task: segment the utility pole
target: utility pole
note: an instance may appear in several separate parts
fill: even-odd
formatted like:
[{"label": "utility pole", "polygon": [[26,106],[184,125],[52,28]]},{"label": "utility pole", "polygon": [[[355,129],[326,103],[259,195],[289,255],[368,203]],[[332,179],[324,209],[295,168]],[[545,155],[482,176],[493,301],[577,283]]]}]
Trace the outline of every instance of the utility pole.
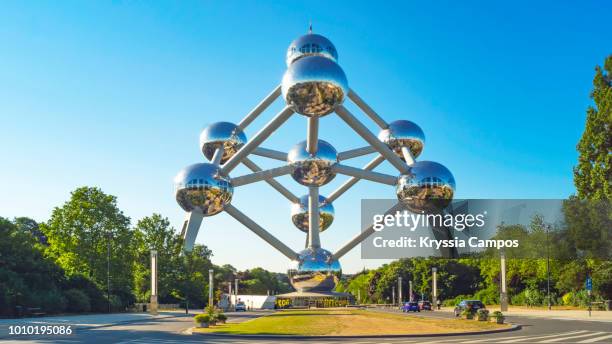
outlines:
[{"label": "utility pole", "polygon": [[214,281],[213,278],[213,274],[214,270],[213,269],[209,269],[209,307],[211,307],[211,309],[214,305],[213,294],[213,285]]},{"label": "utility pole", "polygon": [[506,286],[506,260],[505,253],[502,249],[500,252],[501,275],[501,283],[500,304],[500,308],[502,312],[504,312],[508,310],[508,302]]},{"label": "utility pole", "polygon": [[157,315],[158,309],[158,269],[157,262],[158,254],[156,250],[151,250],[150,254],[151,260],[151,292],[149,310],[152,315]]},{"label": "utility pole", "polygon": [[393,286],[392,289],[392,305],[395,305],[396,300],[395,295],[395,286]]},{"label": "utility pole", "polygon": [[409,302],[412,302],[413,300],[413,289],[412,280],[409,280]]},{"label": "utility pole", "polygon": [[432,267],[432,308],[434,308],[436,306],[437,302],[437,269],[436,267]]},{"label": "utility pole", "polygon": [[402,301],[402,277],[398,277],[398,303],[401,307]]},{"label": "utility pole", "polygon": [[238,301],[238,293],[239,289],[238,288],[240,279],[236,278],[235,281],[235,286],[234,290],[235,294],[235,306],[237,305]]}]

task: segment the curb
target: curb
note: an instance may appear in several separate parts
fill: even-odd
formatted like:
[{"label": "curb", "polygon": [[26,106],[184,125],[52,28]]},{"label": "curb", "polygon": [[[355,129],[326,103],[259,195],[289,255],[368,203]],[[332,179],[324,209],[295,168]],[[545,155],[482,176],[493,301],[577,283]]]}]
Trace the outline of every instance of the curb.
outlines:
[{"label": "curb", "polygon": [[419,334],[404,334],[382,335],[358,335],[336,336],[329,336],[281,335],[257,335],[251,334],[247,335],[212,333],[206,333],[192,332],[192,335],[200,335],[212,337],[234,339],[289,339],[293,339],[306,340],[310,339],[314,340],[329,339],[375,339],[408,338],[431,337],[463,336],[481,334],[490,334],[507,332],[520,330],[523,327],[519,324],[511,324],[512,326],[508,328],[499,329],[495,330],[477,331],[454,333],[441,333]]}]

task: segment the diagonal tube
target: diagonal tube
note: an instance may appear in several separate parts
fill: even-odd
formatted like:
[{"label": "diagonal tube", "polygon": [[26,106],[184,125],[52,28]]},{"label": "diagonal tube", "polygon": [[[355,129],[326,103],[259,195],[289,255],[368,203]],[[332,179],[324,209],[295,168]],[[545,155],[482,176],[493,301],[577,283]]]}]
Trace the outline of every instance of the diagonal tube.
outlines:
[{"label": "diagonal tube", "polygon": [[234,187],[245,185],[264,180],[273,179],[273,178],[291,173],[293,171],[293,167],[289,165],[285,165],[280,167],[259,171],[249,174],[241,176],[234,178],[232,178],[231,182]]},{"label": "diagonal tube", "polygon": [[350,176],[390,185],[397,185],[397,177],[381,173],[370,171],[363,170],[358,168],[340,164],[336,164],[331,168],[334,172]]},{"label": "diagonal tube", "polygon": [[[274,179],[267,179],[266,182],[280,193],[285,197],[292,203],[299,203],[299,198],[277,181]],[[262,169],[248,158],[244,158],[242,162],[245,166],[251,170],[251,171],[256,172],[262,171]]]},{"label": "diagonal tube", "polygon": [[202,212],[195,210],[187,213],[182,227],[181,233],[181,237],[183,240],[183,250],[186,252],[191,252],[193,249],[197,235],[198,233],[204,216],[203,216]]},{"label": "diagonal tube", "polygon": [[311,155],[315,155],[318,150],[318,141],[319,121],[319,117],[308,117],[307,138],[307,143],[306,148],[307,152]]},{"label": "diagonal tube", "polygon": [[381,128],[386,130],[388,127],[388,123],[381,117],[368,105],[351,89],[348,94],[349,98]]},{"label": "diagonal tube", "polygon": [[240,163],[242,159],[246,157],[267,138],[291,116],[294,112],[291,108],[286,107],[280,112],[248,142],[225,163],[221,169],[221,172],[227,175]]},{"label": "diagonal tube", "polygon": [[296,260],[298,256],[296,252],[295,252],[278,239],[264,229],[247,216],[241,212],[231,204],[227,204],[224,209],[227,213],[253,232],[276,249],[291,260]]},{"label": "diagonal tube", "polygon": [[409,168],[401,159],[373,134],[347,110],[344,106],[340,105],[334,111],[358,134],[371,145],[396,168],[402,173],[409,173]]},{"label": "diagonal tube", "polygon": [[364,146],[366,147],[362,147],[354,149],[353,149],[338,153],[338,160],[343,161],[341,160],[346,160],[357,157],[377,152],[376,151],[372,146]]},{"label": "diagonal tube", "polygon": [[223,147],[221,147],[216,149],[213,156],[211,160],[211,163],[216,165],[220,165],[221,161],[223,157],[224,151]]},{"label": "diagonal tube", "polygon": [[405,146],[401,148],[402,154],[408,166],[410,166],[414,164],[415,162],[415,160],[409,148]]},{"label": "diagonal tube", "polygon": [[309,213],[309,223],[308,242],[308,246],[312,248],[320,248],[319,227],[319,219],[320,215],[319,210],[319,188],[315,186],[311,186],[309,189],[308,205]]},{"label": "diagonal tube", "polygon": [[270,149],[259,147],[258,147],[252,151],[251,154],[255,155],[269,158],[282,161],[287,161],[287,153],[282,152]]},{"label": "diagonal tube", "polygon": [[[333,202],[354,185],[362,178],[352,177],[339,187],[330,194],[327,198],[327,202]],[[370,171],[379,165],[384,161],[384,157],[379,155],[362,168],[363,170]]]},{"label": "diagonal tube", "polygon": [[243,130],[251,123],[272,103],[280,96],[281,92],[281,86],[279,85],[265,98],[248,114],[244,117],[240,123],[239,121],[238,127]]},{"label": "diagonal tube", "polygon": [[[376,231],[374,229],[374,223],[357,235],[341,248],[333,255],[333,259],[339,259],[347,253],[357,245],[363,241]],[[402,204],[398,202],[398,203],[387,211],[385,215],[389,214],[393,214],[403,208]]]}]

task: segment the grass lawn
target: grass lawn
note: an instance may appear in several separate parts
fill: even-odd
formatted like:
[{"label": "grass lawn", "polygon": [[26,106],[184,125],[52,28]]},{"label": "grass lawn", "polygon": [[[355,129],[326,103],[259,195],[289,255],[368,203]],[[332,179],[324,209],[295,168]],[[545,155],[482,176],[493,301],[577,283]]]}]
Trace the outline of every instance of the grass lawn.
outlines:
[{"label": "grass lawn", "polygon": [[205,328],[195,328],[193,332],[212,333],[241,334],[311,335],[367,335],[400,334],[451,333],[496,329],[510,326],[472,320],[452,319],[439,319],[363,310],[343,309],[334,309],[332,310],[286,310],[245,322],[234,324],[229,323]]}]

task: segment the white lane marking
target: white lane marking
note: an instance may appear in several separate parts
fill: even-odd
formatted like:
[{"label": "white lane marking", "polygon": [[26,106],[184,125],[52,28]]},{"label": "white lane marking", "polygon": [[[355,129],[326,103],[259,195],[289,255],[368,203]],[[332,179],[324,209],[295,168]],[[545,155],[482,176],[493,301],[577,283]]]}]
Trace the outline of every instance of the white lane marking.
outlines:
[{"label": "white lane marking", "polygon": [[604,334],[607,332],[592,332],[590,333],[586,333],[586,334],[567,336],[569,337],[558,338],[541,341],[538,343],[549,343],[563,341],[567,340],[571,340],[575,338],[585,337]]},{"label": "white lane marking", "polygon": [[609,335],[606,335],[594,338],[588,339],[581,341],[577,342],[580,343],[591,343],[598,342],[605,339],[610,338],[612,338],[612,334],[607,334]]},{"label": "white lane marking", "polygon": [[471,340],[459,342],[462,343],[473,343],[488,342],[495,341],[512,339],[516,339],[528,337],[529,336],[523,335],[521,336],[513,336],[497,338],[488,338],[476,340]]},{"label": "white lane marking", "polygon": [[512,343],[519,342],[527,340],[531,340],[544,339],[556,337],[563,336],[575,335],[587,332],[589,332],[585,330],[582,330],[578,331],[574,331],[550,335],[538,336],[529,336],[525,338],[514,339],[512,340],[508,340],[497,342],[500,343]]}]

